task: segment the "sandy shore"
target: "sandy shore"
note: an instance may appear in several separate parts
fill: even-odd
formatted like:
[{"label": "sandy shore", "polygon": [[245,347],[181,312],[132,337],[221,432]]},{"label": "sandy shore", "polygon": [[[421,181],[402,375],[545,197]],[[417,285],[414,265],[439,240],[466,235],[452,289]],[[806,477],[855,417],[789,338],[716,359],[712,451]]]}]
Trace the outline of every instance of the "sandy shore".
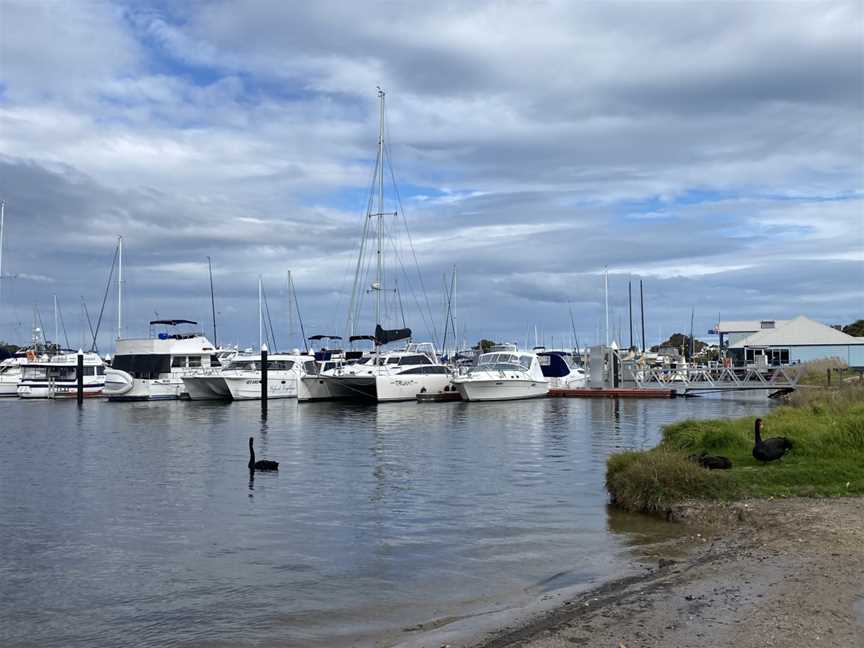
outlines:
[{"label": "sandy shore", "polygon": [[682,559],[661,562],[640,574],[618,579],[584,593],[525,623],[500,630],[471,645],[475,648],[592,646],[617,648],[658,647],[758,647],[810,648],[818,645],[857,648],[864,646],[864,498],[760,500],[723,505],[714,504],[682,506],[674,512],[675,519],[706,531],[692,534],[680,543],[690,547]]}]

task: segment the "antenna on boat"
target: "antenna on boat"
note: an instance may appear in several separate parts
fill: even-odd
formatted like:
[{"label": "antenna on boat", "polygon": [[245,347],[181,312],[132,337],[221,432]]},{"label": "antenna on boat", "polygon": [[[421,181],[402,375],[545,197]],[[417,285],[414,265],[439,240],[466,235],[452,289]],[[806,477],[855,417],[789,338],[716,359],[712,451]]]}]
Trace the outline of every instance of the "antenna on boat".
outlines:
[{"label": "antenna on boat", "polygon": [[212,270],[211,257],[207,256],[210,287],[211,306],[211,310],[213,326],[213,346],[218,349],[217,328],[216,319],[215,302],[213,278]]}]

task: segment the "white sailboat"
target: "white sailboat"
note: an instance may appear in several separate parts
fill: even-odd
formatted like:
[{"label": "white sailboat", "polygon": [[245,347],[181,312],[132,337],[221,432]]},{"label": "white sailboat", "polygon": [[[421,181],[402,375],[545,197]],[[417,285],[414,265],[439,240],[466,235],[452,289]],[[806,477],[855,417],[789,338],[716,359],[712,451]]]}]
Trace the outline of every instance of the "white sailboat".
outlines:
[{"label": "white sailboat", "polygon": [[[411,339],[411,329],[406,327],[395,329],[384,329],[381,324],[383,319],[382,298],[386,293],[397,293],[386,285],[384,269],[384,216],[396,214],[385,210],[384,196],[385,156],[388,150],[385,141],[385,92],[379,88],[379,137],[372,196],[370,196],[356,269],[348,318],[349,341],[372,340],[376,350],[364,361],[353,364],[341,364],[331,369],[301,376],[298,392],[298,400],[357,399],[377,402],[407,400],[414,400],[419,392],[437,392],[449,384],[452,371],[441,363],[432,343],[417,344],[409,342],[403,349],[386,351],[382,348],[397,342]],[[375,234],[375,278],[367,291],[374,294],[376,330],[374,336],[357,336],[355,332],[361,298],[361,276],[365,270],[364,259],[370,221],[374,218],[378,224]],[[372,210],[377,195],[377,211]]]}]

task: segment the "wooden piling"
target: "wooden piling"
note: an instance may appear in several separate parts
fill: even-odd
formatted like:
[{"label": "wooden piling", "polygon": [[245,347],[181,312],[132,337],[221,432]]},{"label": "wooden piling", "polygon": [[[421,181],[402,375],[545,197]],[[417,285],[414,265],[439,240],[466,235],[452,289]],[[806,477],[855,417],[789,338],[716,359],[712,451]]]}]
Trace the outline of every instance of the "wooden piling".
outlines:
[{"label": "wooden piling", "polygon": [[84,391],[84,356],[82,350],[79,349],[77,356],[76,376],[77,384],[77,403],[80,407],[83,403]]},{"label": "wooden piling", "polygon": [[261,414],[262,418],[267,418],[268,398],[268,351],[266,345],[261,345],[261,379],[260,383],[261,387]]}]

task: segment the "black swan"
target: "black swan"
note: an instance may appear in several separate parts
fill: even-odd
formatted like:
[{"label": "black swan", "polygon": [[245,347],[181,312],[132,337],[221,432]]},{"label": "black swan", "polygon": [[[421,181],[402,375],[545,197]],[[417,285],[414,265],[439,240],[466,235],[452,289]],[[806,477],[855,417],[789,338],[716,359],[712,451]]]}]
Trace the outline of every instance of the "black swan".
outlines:
[{"label": "black swan", "polygon": [[249,446],[250,458],[248,464],[250,471],[278,471],[279,463],[271,460],[260,460],[256,461],[253,446],[253,438],[249,437]]},{"label": "black swan", "polygon": [[722,456],[712,456],[704,452],[700,455],[690,455],[687,459],[707,469],[721,469],[723,470],[732,468],[732,463],[730,459]]},{"label": "black swan", "polygon": [[774,437],[763,440],[761,436],[762,422],[761,418],[755,419],[755,444],[752,453],[754,458],[761,462],[768,462],[780,459],[786,452],[792,448],[792,443],[787,437]]}]

